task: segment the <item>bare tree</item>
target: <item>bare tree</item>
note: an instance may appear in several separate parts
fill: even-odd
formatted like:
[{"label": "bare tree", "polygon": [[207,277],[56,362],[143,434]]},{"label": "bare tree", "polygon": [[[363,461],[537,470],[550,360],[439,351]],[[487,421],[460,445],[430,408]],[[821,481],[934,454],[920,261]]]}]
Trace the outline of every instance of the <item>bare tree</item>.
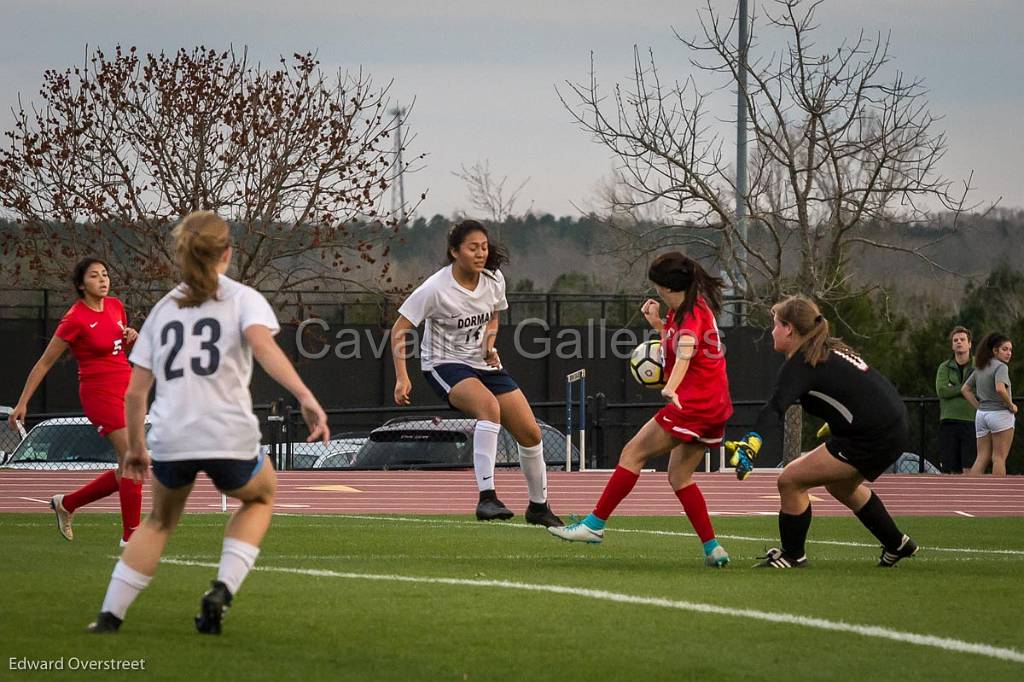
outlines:
[{"label": "bare tree", "polygon": [[515,205],[518,201],[522,190],[531,178],[524,180],[506,195],[507,175],[499,181],[492,176],[488,160],[483,162],[478,162],[468,168],[462,163],[459,170],[452,173],[464,182],[469,193],[471,205],[497,228],[513,215]]},{"label": "bare tree", "polygon": [[[620,216],[654,204],[667,209],[671,219],[642,235],[654,246],[663,247],[680,239],[713,247],[725,266],[753,302],[764,302],[793,289],[832,303],[871,287],[871,283],[851,282],[847,266],[850,256],[862,249],[896,250],[939,267],[927,254],[934,241],[912,247],[901,245],[900,234],[907,226],[928,224],[933,210],[949,211],[956,221],[965,210],[970,178],[959,187],[939,174],[937,166],[946,149],[946,139],[928,109],[923,81],[892,71],[888,36],[859,36],[832,49],[819,48],[814,42],[816,1],[774,0],[766,17],[767,30],[784,33],[787,49],[747,64],[751,146],[747,197],[749,238],[738,229],[733,208],[735,174],[709,116],[709,93],[699,92],[692,77],[682,82],[664,83],[651,53],[645,58],[635,49],[635,80],[627,87],[616,85],[609,97],[601,90],[592,64],[588,83],[569,82],[561,100],[583,130],[615,154],[618,191],[609,204]],[[724,19],[709,2],[700,15],[701,35],[693,40],[676,36],[690,52],[694,69],[723,79],[723,85],[735,87],[742,65],[736,18]],[[887,237],[867,236],[867,227],[883,228]]]},{"label": "bare tree", "polygon": [[215,210],[232,223],[238,279],[272,293],[295,287],[315,288],[328,281],[351,286],[355,271],[375,265],[384,284],[390,281],[381,255],[398,221],[379,207],[391,180],[400,172],[389,137],[398,121],[387,113],[387,86],[378,89],[363,73],[326,76],[313,54],[296,54],[270,69],[248,63],[246,53],[199,48],[146,56],[118,47],[110,58],[98,49],[79,68],[45,71],[40,102],[26,109],[20,102],[0,153],[0,201],[20,224],[1,247],[16,265],[12,274],[24,283],[45,283],[65,274],[72,259],[91,252],[107,258],[121,290],[145,303],[149,289],[165,286],[175,268],[167,231],[180,217],[195,209]]}]

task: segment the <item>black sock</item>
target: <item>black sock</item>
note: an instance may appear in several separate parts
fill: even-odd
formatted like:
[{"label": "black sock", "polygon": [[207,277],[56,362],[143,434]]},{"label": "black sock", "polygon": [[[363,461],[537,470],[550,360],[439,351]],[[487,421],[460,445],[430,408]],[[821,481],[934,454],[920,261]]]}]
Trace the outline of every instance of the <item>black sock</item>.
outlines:
[{"label": "black sock", "polygon": [[871,496],[866,504],[855,514],[861,522],[881,543],[886,550],[895,551],[901,544],[903,535],[896,525],[880,498],[872,491]]},{"label": "black sock", "polygon": [[495,500],[497,499],[496,491],[493,488],[488,490],[483,490],[479,492],[479,501],[483,501],[488,499]]},{"label": "black sock", "polygon": [[536,502],[530,501],[528,507],[529,511],[542,512],[547,510],[548,506],[547,502]]},{"label": "black sock", "polygon": [[782,550],[790,559],[799,559],[805,557],[805,543],[812,517],[811,506],[809,502],[806,510],[800,514],[796,515],[790,514],[780,511],[779,516],[779,527]]}]

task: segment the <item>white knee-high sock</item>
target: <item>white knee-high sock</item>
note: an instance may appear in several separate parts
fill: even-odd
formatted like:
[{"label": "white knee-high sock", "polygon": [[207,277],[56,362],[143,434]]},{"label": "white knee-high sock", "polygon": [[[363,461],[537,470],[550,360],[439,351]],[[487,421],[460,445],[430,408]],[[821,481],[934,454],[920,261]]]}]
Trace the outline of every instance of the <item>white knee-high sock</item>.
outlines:
[{"label": "white knee-high sock", "polygon": [[107,592],[102,604],[101,612],[109,612],[123,621],[127,610],[141,591],[147,586],[151,580],[152,576],[147,576],[129,567],[119,559],[114,568]]},{"label": "white knee-high sock", "polygon": [[473,444],[474,452],[474,469],[479,491],[494,490],[494,476],[498,436],[500,429],[500,425],[486,420],[478,420],[475,427]]},{"label": "white knee-high sock", "polygon": [[529,500],[535,503],[546,503],[547,487],[546,465],[543,455],[543,441],[534,446],[528,447],[518,444],[518,449],[521,469],[527,483]]},{"label": "white knee-high sock", "polygon": [[236,594],[240,586],[253,566],[260,552],[259,547],[234,538],[225,537],[223,544],[217,579],[225,584],[232,595]]}]

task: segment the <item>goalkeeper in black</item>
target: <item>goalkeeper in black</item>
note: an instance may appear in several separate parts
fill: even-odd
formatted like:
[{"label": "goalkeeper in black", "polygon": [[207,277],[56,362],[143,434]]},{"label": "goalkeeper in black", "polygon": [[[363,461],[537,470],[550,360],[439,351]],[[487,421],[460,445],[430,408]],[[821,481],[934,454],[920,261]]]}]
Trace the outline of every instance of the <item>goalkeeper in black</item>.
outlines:
[{"label": "goalkeeper in black", "polygon": [[889,567],[917,552],[917,544],[898,528],[879,497],[864,484],[874,480],[901,456],[909,438],[907,412],[894,386],[841,341],[829,336],[829,324],[813,301],[803,297],[790,297],[773,306],[773,348],[788,357],[779,373],[771,399],[759,415],[755,429],[740,441],[725,443],[740,479],[745,478],[762,443],[759,433],[781,421],[787,408],[798,401],[808,413],[826,421],[830,433],[825,443],[786,466],[777,481],[782,503],[779,515],[781,549],[771,549],[759,567],[778,568],[799,568],[807,566],[805,543],[812,516],[808,490],[823,485],[832,496],[849,508],[883,546],[878,566]]}]

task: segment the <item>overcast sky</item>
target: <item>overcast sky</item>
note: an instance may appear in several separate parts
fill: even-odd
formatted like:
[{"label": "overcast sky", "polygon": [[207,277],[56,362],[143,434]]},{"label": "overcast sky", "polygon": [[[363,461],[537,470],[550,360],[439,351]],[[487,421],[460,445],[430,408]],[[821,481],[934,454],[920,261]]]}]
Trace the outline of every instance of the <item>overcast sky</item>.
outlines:
[{"label": "overcast sky", "polygon": [[[375,2],[276,0],[176,0],[172,2],[105,0],[2,0],[4,18],[0,31],[0,126],[7,130],[19,92],[26,103],[36,98],[43,70],[83,63],[86,44],[108,49],[119,43],[148,53],[195,46],[248,48],[251,57],[267,63],[294,52],[317,51],[325,68],[362,69],[382,85],[392,79],[395,103],[416,102],[409,125],[416,137],[411,151],[427,154],[425,168],[405,181],[407,194],[429,191],[420,215],[470,210],[466,190],[451,171],[487,159],[494,173],[516,183],[528,179],[519,208],[564,215],[578,215],[573,205],[596,206],[595,190],[613,166],[608,153],[575,127],[555,92],[568,80],[586,80],[591,51],[601,83],[624,82],[631,74],[633,45],[652,50],[665,75],[681,80],[694,72],[672,30],[691,37],[697,29],[697,9],[705,3],[693,0],[575,1],[543,0],[471,0]],[[1002,199],[1003,207],[1024,207],[1022,115],[1024,111],[1024,2],[1015,0],[827,0],[817,13],[822,29],[818,45],[832,44],[863,29],[892,33],[894,66],[927,82],[931,107],[950,139],[942,170],[948,177],[964,178],[973,170],[978,200]],[[730,97],[721,97],[719,114],[723,120],[733,115]],[[715,0],[714,5],[730,14],[736,2]],[[764,0],[749,0],[754,13],[766,4]]]}]

